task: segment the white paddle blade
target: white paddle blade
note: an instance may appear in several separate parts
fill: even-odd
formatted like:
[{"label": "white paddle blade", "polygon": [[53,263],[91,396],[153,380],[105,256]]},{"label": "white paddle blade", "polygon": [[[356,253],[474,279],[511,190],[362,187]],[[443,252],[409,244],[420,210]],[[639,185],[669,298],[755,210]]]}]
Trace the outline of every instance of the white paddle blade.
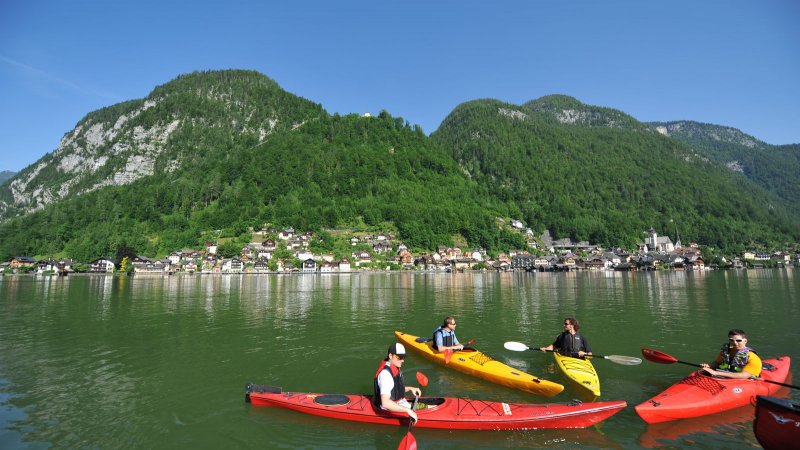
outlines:
[{"label": "white paddle blade", "polygon": [[613,362],[624,365],[638,365],[642,363],[642,361],[640,358],[627,356],[615,355],[609,355],[605,357],[605,358]]},{"label": "white paddle blade", "polygon": [[504,343],[504,347],[509,350],[516,351],[525,351],[530,349],[528,346],[520,342],[510,341]]}]

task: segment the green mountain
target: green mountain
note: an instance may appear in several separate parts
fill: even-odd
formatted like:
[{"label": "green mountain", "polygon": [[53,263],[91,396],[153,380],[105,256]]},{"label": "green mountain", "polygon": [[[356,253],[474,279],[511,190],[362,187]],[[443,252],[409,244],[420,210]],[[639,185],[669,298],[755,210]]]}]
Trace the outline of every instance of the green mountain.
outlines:
[{"label": "green mountain", "polygon": [[676,121],[672,122],[656,122],[648,123],[649,127],[671,138],[684,143],[699,155],[726,166],[732,171],[737,172],[787,203],[790,209],[796,211],[800,210],[800,185],[797,174],[800,170],[800,144],[776,146],[765,143],[734,128],[688,121]]},{"label": "green mountain", "polygon": [[592,126],[599,126],[612,128],[643,129],[647,127],[622,111],[610,108],[586,105],[572,97],[561,95],[549,95],[525,103],[521,106],[528,110],[544,113],[544,118],[550,118],[552,123],[567,125]]},{"label": "green mountain", "polygon": [[699,156],[683,143],[663,136],[619,111],[588,106],[566,96],[549,96],[520,106],[487,99],[463,103],[454,110],[431,137],[440,146],[449,150],[453,158],[494,197],[518,206],[520,217],[536,230],[549,229],[555,237],[567,237],[613,245],[631,245],[642,240],[642,231],[652,227],[670,234],[677,228],[684,239],[730,249],[759,243],[797,241],[799,208],[791,208],[783,201],[750,181],[733,176],[723,165]]},{"label": "green mountain", "polygon": [[156,88],[146,99],[122,103],[87,115],[63,140],[59,148],[19,174],[10,184],[0,188],[6,222],[0,225],[0,256],[64,253],[82,260],[113,254],[120,245],[130,246],[147,255],[162,254],[182,247],[197,247],[208,237],[235,237],[268,223],[305,230],[362,225],[395,229],[412,248],[430,248],[449,243],[454,235],[489,248],[525,245],[520,236],[497,228],[494,217],[505,215],[503,204],[487,197],[478,185],[465,177],[458,166],[417,127],[383,112],[377,117],[329,115],[318,105],[288,93],[267,77],[254,72],[225,71],[190,74]]},{"label": "green mountain", "polygon": [[587,239],[608,246],[634,246],[651,226],[664,233],[679,227],[682,238],[736,251],[744,245],[764,246],[798,240],[798,210],[781,198],[708,157],[617,110],[585,105],[566,96],[549,96],[518,106],[489,99],[460,104],[429,138],[420,128],[384,111],[375,117],[329,115],[320,105],[287,92],[267,76],[251,71],[230,70],[192,73],[155,88],[146,98],[117,104],[88,114],[62,140],[59,147],[0,186],[0,259],[18,255],[65,255],[81,260],[114,255],[119,247],[134,247],[140,254],[159,255],[181,248],[200,246],[205,239],[248,240],[250,227],[274,226],[316,231],[332,228],[353,228],[392,231],[415,251],[458,242],[495,251],[525,246],[522,235],[500,225],[501,219],[518,218],[538,232],[549,229],[554,236]]}]

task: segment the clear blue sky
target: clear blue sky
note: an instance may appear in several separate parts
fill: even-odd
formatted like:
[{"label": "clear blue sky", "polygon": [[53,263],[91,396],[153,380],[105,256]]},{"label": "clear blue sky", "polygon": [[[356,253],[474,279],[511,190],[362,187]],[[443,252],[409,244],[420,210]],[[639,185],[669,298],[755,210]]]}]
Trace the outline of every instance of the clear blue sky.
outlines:
[{"label": "clear blue sky", "polygon": [[82,1],[0,0],[0,170],[18,171],[56,149],[62,136],[90,111],[123,101],[145,97],[154,87],[191,71],[234,68],[257,70],[278,82],[285,90],[319,103],[329,112],[356,113],[387,111],[432,132],[459,103],[479,98],[493,98],[517,104],[549,94],[567,94],[589,104],[617,108],[642,121],[692,120],[735,127],[771,144],[800,143],[800,0],[676,0],[671,2],[598,0],[508,1],[432,0],[376,1],[254,1],[86,0]]}]

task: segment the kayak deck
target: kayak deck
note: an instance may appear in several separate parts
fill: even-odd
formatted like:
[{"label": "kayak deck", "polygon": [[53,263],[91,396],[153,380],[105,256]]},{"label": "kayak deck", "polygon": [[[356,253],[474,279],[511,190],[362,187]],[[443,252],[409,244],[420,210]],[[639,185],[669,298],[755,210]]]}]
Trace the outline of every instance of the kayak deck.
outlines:
[{"label": "kayak deck", "polygon": [[[487,430],[505,430],[555,428],[584,428],[600,422],[615,414],[627,405],[625,401],[594,402],[585,404],[579,401],[548,404],[522,404],[447,397],[437,398],[419,398],[417,411],[418,419],[414,426],[420,428]],[[344,420],[389,425],[408,425],[407,414],[388,411],[374,407],[373,396],[285,392],[280,388],[248,384],[245,391],[246,401],[255,406],[268,406],[285,408],[308,414]]]},{"label": "kayak deck", "polygon": [[553,355],[560,370],[577,385],[587,390],[596,397],[600,397],[600,385],[599,378],[593,365],[590,360],[568,356],[555,352]]},{"label": "kayak deck", "polygon": [[563,391],[563,385],[540,378],[509,366],[492,358],[484,353],[472,348],[468,348],[453,353],[449,363],[445,363],[445,353],[436,352],[432,349],[431,344],[427,339],[401,332],[395,331],[396,338],[403,344],[417,352],[429,360],[453,369],[488,381],[534,394],[551,397]]}]

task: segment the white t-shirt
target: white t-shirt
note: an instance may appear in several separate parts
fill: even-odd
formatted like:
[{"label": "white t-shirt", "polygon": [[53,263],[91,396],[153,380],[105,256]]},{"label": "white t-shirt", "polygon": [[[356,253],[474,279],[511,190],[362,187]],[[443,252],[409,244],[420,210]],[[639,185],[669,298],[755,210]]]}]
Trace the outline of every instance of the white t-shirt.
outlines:
[{"label": "white t-shirt", "polygon": [[[381,371],[378,376],[377,380],[380,394],[383,395],[387,395],[391,396],[395,383],[390,371],[382,370]],[[398,405],[405,407],[411,407],[411,405],[404,397],[396,402]]]}]

